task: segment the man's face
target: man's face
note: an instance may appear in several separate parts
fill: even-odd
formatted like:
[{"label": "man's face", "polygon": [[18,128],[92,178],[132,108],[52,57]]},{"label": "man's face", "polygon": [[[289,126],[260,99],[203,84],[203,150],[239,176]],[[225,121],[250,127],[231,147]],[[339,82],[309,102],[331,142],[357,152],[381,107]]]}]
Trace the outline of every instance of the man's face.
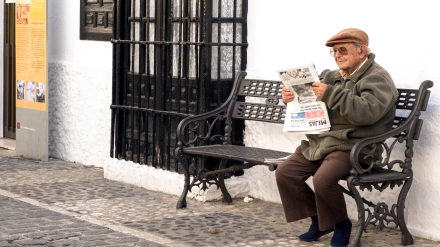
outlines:
[{"label": "man's face", "polygon": [[[338,44],[334,45],[333,49],[338,51],[334,54],[335,63],[336,62],[339,68],[339,69],[352,72],[353,71],[362,63],[365,57],[365,53],[361,52],[360,48],[356,49],[356,47],[351,43],[340,43],[342,44]],[[340,49],[344,50],[344,46],[347,50],[347,54],[341,54]]]}]

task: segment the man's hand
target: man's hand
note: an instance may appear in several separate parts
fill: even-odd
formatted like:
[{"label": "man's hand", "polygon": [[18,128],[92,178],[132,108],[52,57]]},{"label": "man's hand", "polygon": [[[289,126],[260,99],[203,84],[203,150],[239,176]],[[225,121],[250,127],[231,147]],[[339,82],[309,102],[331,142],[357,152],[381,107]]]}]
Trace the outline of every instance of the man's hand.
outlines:
[{"label": "man's hand", "polygon": [[322,98],[323,95],[327,87],[327,84],[324,84],[319,82],[315,82],[312,84],[313,90],[315,94],[318,98]]},{"label": "man's hand", "polygon": [[294,95],[288,88],[284,86],[282,90],[282,99],[285,104],[289,103],[289,102],[293,101],[294,97]]}]

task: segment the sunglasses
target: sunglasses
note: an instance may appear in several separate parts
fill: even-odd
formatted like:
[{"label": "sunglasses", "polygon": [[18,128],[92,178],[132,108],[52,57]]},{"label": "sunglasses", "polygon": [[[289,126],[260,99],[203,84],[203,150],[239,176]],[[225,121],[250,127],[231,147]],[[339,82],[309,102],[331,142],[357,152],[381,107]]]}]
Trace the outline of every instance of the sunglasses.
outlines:
[{"label": "sunglasses", "polygon": [[337,52],[338,52],[342,55],[346,55],[348,54],[348,50],[355,48],[355,47],[348,48],[341,46],[343,47],[335,48],[331,48],[330,51],[331,56],[334,57]]}]

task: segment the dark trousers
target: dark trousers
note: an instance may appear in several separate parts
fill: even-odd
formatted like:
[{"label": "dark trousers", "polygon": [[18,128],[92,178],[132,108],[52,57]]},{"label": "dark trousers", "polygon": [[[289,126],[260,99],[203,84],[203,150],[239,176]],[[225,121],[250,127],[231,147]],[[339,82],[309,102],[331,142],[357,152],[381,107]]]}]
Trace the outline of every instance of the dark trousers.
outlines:
[{"label": "dark trousers", "polygon": [[[278,166],[275,174],[278,187],[287,222],[293,222],[308,217],[318,215],[319,223],[319,227],[321,231],[326,230],[348,218],[343,192],[338,185],[338,181],[349,174],[352,168],[349,159],[349,152],[338,151],[331,153],[321,160],[315,161],[309,161],[302,155],[300,146],[288,159]],[[311,176],[313,176],[313,184],[315,192],[304,182]]]}]

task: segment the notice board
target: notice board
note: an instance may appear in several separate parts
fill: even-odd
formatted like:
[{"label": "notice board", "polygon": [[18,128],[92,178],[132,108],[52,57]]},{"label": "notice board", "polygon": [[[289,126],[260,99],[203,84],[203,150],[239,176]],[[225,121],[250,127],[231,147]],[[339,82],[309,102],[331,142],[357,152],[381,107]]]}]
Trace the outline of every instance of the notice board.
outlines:
[{"label": "notice board", "polygon": [[46,0],[16,0],[15,8],[16,26],[16,116],[17,125],[16,148],[17,155],[43,160],[48,160],[48,95],[46,46],[47,34],[47,11]]}]

